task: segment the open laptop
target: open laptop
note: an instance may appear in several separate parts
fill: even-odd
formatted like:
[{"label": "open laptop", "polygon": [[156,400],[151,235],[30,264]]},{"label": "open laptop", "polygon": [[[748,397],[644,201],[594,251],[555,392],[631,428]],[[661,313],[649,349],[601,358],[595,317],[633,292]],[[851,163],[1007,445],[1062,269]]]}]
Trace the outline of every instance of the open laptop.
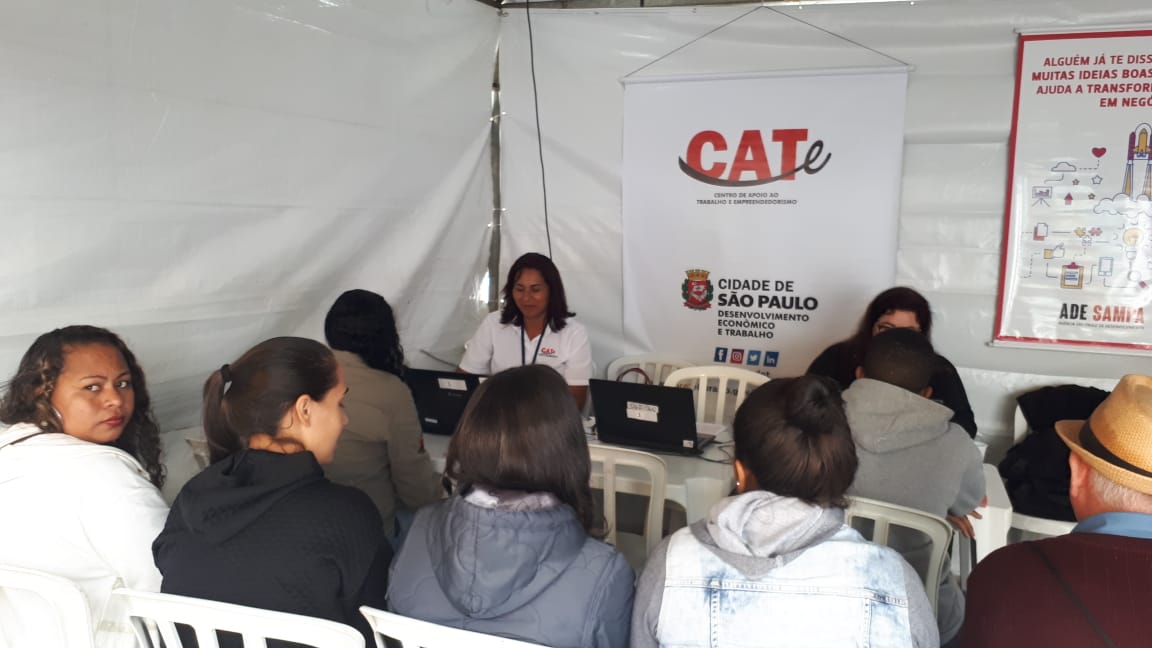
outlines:
[{"label": "open laptop", "polygon": [[483,377],[472,374],[419,369],[408,369],[405,374],[405,380],[413,396],[422,428],[425,433],[452,435],[471,396]]},{"label": "open laptop", "polygon": [[598,438],[603,442],[682,454],[697,454],[709,443],[715,439],[715,434],[699,434],[694,412],[693,389],[591,379],[589,385],[595,415]]}]

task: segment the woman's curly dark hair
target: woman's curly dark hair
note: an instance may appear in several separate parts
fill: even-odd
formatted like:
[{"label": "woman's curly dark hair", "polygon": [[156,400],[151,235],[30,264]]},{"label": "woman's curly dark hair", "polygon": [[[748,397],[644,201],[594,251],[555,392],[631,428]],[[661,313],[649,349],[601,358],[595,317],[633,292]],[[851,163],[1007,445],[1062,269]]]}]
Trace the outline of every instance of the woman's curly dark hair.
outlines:
[{"label": "woman's curly dark hair", "polygon": [[106,329],[85,325],[72,325],[51,331],[38,337],[21,359],[16,373],[8,383],[0,402],[0,421],[6,424],[31,423],[46,431],[64,433],[62,423],[50,400],[56,382],[64,366],[65,355],[70,348],[89,345],[107,345],[119,351],[130,372],[134,395],[134,408],[131,416],[119,438],[109,445],[122,449],[140,461],[147,472],[152,483],[158,488],[164,484],[165,472],[160,459],[160,445],[159,428],[150,410],[150,399],[143,372],[132,352],[116,334]]},{"label": "woman's curly dark hair", "polygon": [[347,351],[358,355],[369,367],[393,374],[403,379],[406,368],[403,348],[401,344],[392,308],[381,295],[363,289],[353,289],[341,294],[327,313],[324,325],[326,338],[331,349]]}]

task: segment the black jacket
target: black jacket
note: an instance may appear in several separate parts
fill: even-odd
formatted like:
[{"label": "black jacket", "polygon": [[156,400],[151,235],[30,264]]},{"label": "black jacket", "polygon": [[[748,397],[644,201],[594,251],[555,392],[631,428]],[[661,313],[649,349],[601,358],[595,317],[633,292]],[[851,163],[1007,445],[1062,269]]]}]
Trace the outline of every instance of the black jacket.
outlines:
[{"label": "black jacket", "polygon": [[384,607],[391,550],[383,532],[380,514],[368,496],[356,489],[331,483],[311,452],[287,454],[245,450],[212,465],[188,482],[175,500],[163,531],[152,544],[156,564],[163,576],[162,592],[318,617],[357,626],[372,643],[366,622],[357,610],[361,604]]}]

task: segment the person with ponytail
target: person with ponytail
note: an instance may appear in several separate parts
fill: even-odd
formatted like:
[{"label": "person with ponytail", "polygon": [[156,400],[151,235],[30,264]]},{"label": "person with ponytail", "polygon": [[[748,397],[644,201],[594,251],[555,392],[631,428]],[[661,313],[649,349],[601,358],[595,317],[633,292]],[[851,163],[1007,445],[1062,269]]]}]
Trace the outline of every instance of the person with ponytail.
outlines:
[{"label": "person with ponytail", "polygon": [[344,374],[349,390],[345,403],[348,416],[348,424],[337,446],[334,459],[326,471],[331,481],[359,488],[370,496],[384,519],[384,528],[392,535],[396,529],[396,513],[399,508],[410,524],[412,511],[441,500],[445,491],[424,447],[421,427],[412,394],[402,380],[405,369],[404,356],[391,306],[381,295],[365,290],[350,290],[341,294],[329,310],[324,322],[325,336]]},{"label": "person with ponytail", "polygon": [[638,648],[672,645],[683,647],[725,645],[776,647],[798,646],[847,647],[862,645],[932,647],[940,645],[934,615],[918,574],[893,550],[867,542],[844,522],[845,494],[855,477],[857,458],[838,386],[831,378],[811,375],[770,381],[754,390],[739,407],[733,422],[737,494],[714,504],[706,518],[674,533],[653,551],[639,580],[632,620],[631,647]]},{"label": "person with ponytail", "polygon": [[[164,480],[158,428],[150,409],[150,400],[143,373],[132,352],[114,332],[92,326],[76,325],[53,330],[38,337],[26,352],[0,400],[0,421],[11,426],[0,432],[0,515],[5,521],[6,532],[0,534],[0,563],[53,573],[76,582],[86,596],[95,625],[95,642],[100,648],[136,646],[129,622],[110,594],[115,586],[158,591],[161,579],[148,550],[169,512],[158,490]],[[0,609],[0,639],[6,638],[10,645],[54,645],[40,634],[56,624],[24,612],[11,619]]]},{"label": "person with ponytail", "polygon": [[329,348],[318,342],[293,336],[268,339],[211,374],[204,386],[203,421],[212,464],[186,484],[176,499],[166,524],[153,546],[156,564],[163,576],[163,592],[324,618],[356,626],[370,638],[370,632],[358,609],[360,605],[383,606],[391,554],[377,509],[363,491],[329,482],[321,466],[330,462],[347,418],[341,405],[347,390],[342,371]]}]

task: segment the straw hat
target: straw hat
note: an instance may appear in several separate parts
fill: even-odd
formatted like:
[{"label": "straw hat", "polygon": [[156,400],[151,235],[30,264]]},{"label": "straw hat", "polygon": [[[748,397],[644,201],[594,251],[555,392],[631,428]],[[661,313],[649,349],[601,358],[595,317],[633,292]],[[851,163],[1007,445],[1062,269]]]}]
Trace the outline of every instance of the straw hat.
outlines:
[{"label": "straw hat", "polygon": [[1055,428],[1062,440],[1092,468],[1114,482],[1143,493],[1152,494],[1152,376],[1130,374],[1122,377],[1115,389],[1093,412],[1088,420],[1066,420],[1056,422]]}]

